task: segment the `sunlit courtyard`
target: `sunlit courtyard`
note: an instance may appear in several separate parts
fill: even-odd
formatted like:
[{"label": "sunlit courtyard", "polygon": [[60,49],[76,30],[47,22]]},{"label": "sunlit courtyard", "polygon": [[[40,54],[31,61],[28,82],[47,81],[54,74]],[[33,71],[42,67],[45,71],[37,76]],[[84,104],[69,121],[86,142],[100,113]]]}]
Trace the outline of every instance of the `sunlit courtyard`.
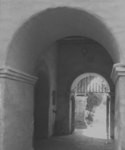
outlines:
[{"label": "sunlit courtyard", "polygon": [[102,105],[96,109],[94,116],[94,120],[92,124],[90,125],[85,129],[76,129],[76,131],[80,130],[80,133],[81,131],[83,135],[90,137],[98,138],[103,139],[107,139],[106,124],[106,110],[105,105]]},{"label": "sunlit courtyard", "polygon": [[110,126],[109,107],[110,106],[109,101],[110,97],[109,95],[110,89],[108,84],[106,80],[100,76],[95,74],[89,74],[92,76],[87,76],[79,81],[74,87],[76,87],[75,94],[76,92],[75,99],[75,131],[81,132],[84,136],[95,138],[104,139],[109,139],[110,134],[109,136],[110,131],[109,126]]}]

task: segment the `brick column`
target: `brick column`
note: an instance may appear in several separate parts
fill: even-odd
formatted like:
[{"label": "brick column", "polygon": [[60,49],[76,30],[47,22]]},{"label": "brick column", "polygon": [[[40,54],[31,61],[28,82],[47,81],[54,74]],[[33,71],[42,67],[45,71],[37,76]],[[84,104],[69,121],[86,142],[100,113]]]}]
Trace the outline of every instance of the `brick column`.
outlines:
[{"label": "brick column", "polygon": [[7,67],[3,67],[1,68],[0,69],[0,97],[0,150],[31,150],[33,149],[32,145],[33,131],[33,124],[34,126],[33,119],[33,111],[34,89],[34,85],[37,79],[36,77],[30,75],[12,68]]},{"label": "brick column", "polygon": [[115,84],[115,144],[116,144],[115,146],[116,150],[125,150],[125,64],[117,63],[119,64],[114,64],[111,76]]}]

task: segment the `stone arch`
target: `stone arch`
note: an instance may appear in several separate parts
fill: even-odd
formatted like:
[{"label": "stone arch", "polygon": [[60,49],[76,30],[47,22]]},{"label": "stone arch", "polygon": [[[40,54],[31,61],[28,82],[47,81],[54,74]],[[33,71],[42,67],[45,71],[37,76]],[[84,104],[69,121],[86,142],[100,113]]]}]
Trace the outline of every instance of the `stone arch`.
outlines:
[{"label": "stone arch", "polygon": [[[115,38],[109,28],[97,16],[83,10],[77,8],[60,7],[56,8],[51,8],[37,14],[30,18],[17,30],[9,44],[5,62],[5,66],[10,66],[12,73],[14,69],[18,70],[16,74],[19,79],[19,71],[26,76],[28,74],[33,75],[39,77],[38,72],[42,64],[40,60],[47,59],[49,76],[46,80],[46,75],[44,71],[42,71],[42,79],[44,82],[44,78],[47,82],[46,89],[51,88],[50,93],[50,103],[52,103],[51,99],[52,99],[51,91],[56,89],[57,84],[56,77],[57,73],[56,64],[57,64],[56,59],[56,41],[57,41],[66,37],[77,36],[87,37],[96,41],[101,44],[105,48],[112,58],[114,62],[120,62],[119,47]],[[6,146],[9,150],[9,145],[13,145],[12,148],[14,150],[19,148],[19,150],[26,149],[32,149],[33,124],[33,105],[32,105],[34,98],[34,86],[28,85],[18,83],[18,81],[14,82],[13,83],[12,74],[9,74],[9,78],[8,75],[9,69],[5,67],[2,71],[8,78],[12,80],[6,82],[10,87],[12,86],[17,90],[14,94],[10,88],[8,93],[13,95],[11,101],[13,107],[16,101],[18,109],[12,108],[5,110],[9,113],[5,113],[8,115],[7,118],[11,118],[10,124],[8,125],[6,130],[10,130],[11,133],[7,132],[4,139],[6,139]],[[52,114],[53,110],[53,106],[48,104],[49,106],[49,114]],[[11,114],[17,114],[21,114],[20,118],[16,118]],[[18,94],[19,92],[25,93],[23,96]],[[44,89],[41,82],[41,88]],[[54,48],[51,47],[54,43]],[[18,135],[22,135],[19,138]],[[7,97],[9,100],[10,96]],[[50,65],[53,64],[53,67]],[[39,93],[39,90],[36,91]],[[29,78],[33,78],[32,76]],[[21,108],[25,106],[25,108]],[[54,83],[51,82],[54,81]],[[47,83],[50,82],[50,84]]]},{"label": "stone arch", "polygon": [[[59,60],[61,60],[61,64],[63,64],[63,65],[59,67],[62,68],[58,71],[62,73],[63,75],[61,79],[60,77],[61,82],[57,83],[62,86],[60,87],[62,91],[60,92],[64,93],[63,96],[60,96],[62,100],[66,102],[67,103],[65,107],[65,113],[67,110],[67,117],[68,115],[68,108],[70,108],[70,102],[70,91],[71,85],[75,78],[84,73],[89,72],[94,72],[104,76],[109,83],[111,87],[111,91],[113,95],[114,93],[114,85],[110,77],[110,76],[112,69],[113,62],[111,57],[104,47],[103,47],[98,43],[89,39],[80,39],[75,37],[75,39],[70,37],[71,38],[66,39],[62,39],[60,42],[60,46],[61,45],[59,50],[60,52]],[[60,122],[57,122],[57,123],[59,127],[58,132],[60,132],[60,131],[64,134],[68,133],[67,129],[63,130],[68,123],[69,122],[65,120],[69,118],[67,118],[64,113],[63,117],[59,115],[59,116],[57,120]],[[81,54],[81,47],[80,43],[84,44],[82,46],[83,50],[84,49],[84,45],[87,52],[88,52],[85,58],[82,57]],[[91,63],[85,62],[91,56],[95,56],[95,61]],[[60,120],[61,117],[65,118],[62,123]],[[59,108],[60,111],[62,109],[62,105],[60,105]],[[112,102],[115,103],[114,98],[112,98]],[[70,129],[69,128],[70,132],[74,130]],[[86,47],[89,45],[91,45],[91,47]],[[114,109],[114,107],[112,104],[112,109]],[[69,111],[73,111],[70,109],[69,109]],[[70,118],[71,118],[70,114],[69,117]],[[114,119],[114,115],[112,118]],[[62,131],[61,130],[60,127],[62,128]],[[100,58],[100,59],[97,58],[101,57]],[[85,61],[83,61],[84,58]],[[113,130],[115,129],[113,128],[112,128]],[[87,41],[87,46],[86,44]],[[66,67],[68,66],[69,68]],[[108,65],[107,63],[108,61]]]},{"label": "stone arch", "polygon": [[[112,67],[114,63],[113,59],[106,50],[101,44],[91,39],[84,37],[78,37],[78,39],[77,38],[73,41],[81,39],[81,41],[79,43],[83,40],[86,44],[86,39],[88,43],[90,44],[92,43],[99,46],[100,48],[100,54],[105,51],[105,53],[103,53],[103,57],[105,54],[105,57],[108,57],[109,64],[111,64],[110,69],[106,71],[103,70],[106,70],[99,65],[95,67],[86,68],[84,71],[84,69],[82,70],[78,70],[77,72],[73,72],[73,73],[69,79],[68,78],[66,89],[69,93],[72,84],[77,77],[82,76],[84,75],[82,74],[94,72],[96,74],[98,74],[106,79],[110,85],[111,89],[112,92],[112,89],[114,93],[114,82],[113,82],[111,77],[110,76],[112,71]],[[107,69],[109,67],[108,65]],[[102,52],[101,50],[102,47]],[[90,43],[89,42],[90,40]],[[95,53],[96,55],[96,52]]]},{"label": "stone arch", "polygon": [[69,116],[70,122],[69,120],[70,126],[69,124],[70,131],[72,131],[73,132],[75,128],[75,123],[74,125],[75,119],[74,120],[75,116],[75,104],[74,100],[75,102],[74,92],[72,91],[75,87],[81,80],[85,78],[91,74],[93,76],[97,76],[104,80],[105,83],[109,89],[108,94],[110,98],[110,101],[107,101],[106,104],[107,104],[106,107],[106,130],[107,138],[111,138],[114,139],[114,105],[115,101],[114,96],[114,86],[110,78],[108,77],[107,79],[104,75],[97,72],[85,72],[81,74],[80,74],[74,78],[74,79],[70,87],[71,92],[70,93],[69,103],[69,107],[73,106],[71,107],[73,108],[68,108],[72,110],[72,112],[69,112]]},{"label": "stone arch", "polygon": [[89,76],[91,73],[92,75],[93,76],[97,76],[103,79],[109,88],[110,89],[108,81],[101,75],[97,73],[90,72],[88,73],[89,72],[82,74],[77,77],[73,82],[71,86],[72,87],[73,87],[78,84],[80,80],[85,78]]},{"label": "stone arch", "polygon": [[[111,31],[100,18],[86,11],[76,8],[63,7],[59,7],[57,8],[51,8],[37,14],[30,18],[18,29],[9,45],[6,60],[6,65],[16,68],[20,70],[24,70],[26,72],[33,73],[40,55],[44,55],[45,51],[46,51],[48,46],[60,39],[70,36],[82,36],[87,37],[96,41],[105,47],[105,48],[109,53],[115,62],[119,62],[119,48],[116,40]],[[23,58],[23,63],[22,61]],[[16,61],[17,63],[14,62]]]}]

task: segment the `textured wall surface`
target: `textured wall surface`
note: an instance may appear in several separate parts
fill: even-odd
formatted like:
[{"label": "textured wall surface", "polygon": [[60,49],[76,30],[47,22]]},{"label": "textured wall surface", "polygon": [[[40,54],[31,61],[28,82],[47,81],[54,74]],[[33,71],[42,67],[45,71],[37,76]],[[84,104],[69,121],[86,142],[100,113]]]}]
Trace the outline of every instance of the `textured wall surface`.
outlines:
[{"label": "textured wall surface", "polygon": [[13,35],[14,35],[16,30],[26,21],[32,16],[49,8],[64,7],[62,6],[77,8],[87,11],[101,19],[108,27],[111,31],[116,39],[116,42],[117,40],[120,51],[121,61],[124,61],[125,56],[124,55],[124,51],[125,47],[124,42],[125,36],[125,32],[124,28],[125,24],[125,15],[124,11],[125,7],[125,3],[124,0],[111,0],[107,1],[103,0],[95,0],[97,1],[90,0],[80,1],[82,0],[75,1],[77,0],[64,0],[66,1],[57,0],[53,1],[49,0],[12,0],[4,1],[6,0],[1,0],[0,9],[0,37],[0,50],[1,48],[0,55],[0,62],[3,64],[5,60],[6,54],[7,49],[8,51],[8,45],[12,39]]},{"label": "textured wall surface", "polygon": [[7,80],[6,82],[5,89],[3,107],[4,111],[4,115],[3,119],[4,125],[3,144],[2,142],[3,148],[2,150],[11,150],[15,149],[22,150],[32,149],[32,143],[33,125],[33,86],[23,83],[16,81],[11,80]]},{"label": "textured wall surface", "polygon": [[[102,44],[114,59],[114,63],[119,62],[125,63],[125,41],[124,43],[125,35],[125,1],[123,0],[81,0],[26,0],[1,0],[0,3],[0,67],[10,66],[17,69],[30,74],[35,74],[41,57],[50,46],[52,44],[57,40],[66,36],[79,35],[86,36],[94,38]],[[32,149],[32,127],[31,127],[33,108],[32,110],[33,102],[33,87],[30,86],[23,83],[18,83],[12,79],[13,75],[10,74],[9,79],[5,82],[1,81],[2,94],[0,101],[0,105],[2,112],[0,115],[0,129],[6,129],[4,133],[0,132],[0,142],[2,150],[17,150]],[[81,53],[81,47],[73,46],[69,46],[67,47],[61,47],[60,55],[64,56],[59,58],[59,74],[58,87],[60,91],[58,99],[59,101],[57,113],[57,118],[56,122],[58,133],[68,133],[68,119],[67,115],[69,110],[68,103],[69,96],[65,95],[66,92],[67,82],[71,82],[75,76],[86,71],[98,71],[103,74],[110,76],[112,66],[108,57],[106,58],[96,55],[97,62],[93,63],[94,60],[92,56],[87,57],[85,62]],[[50,77],[50,103],[52,103],[52,91],[56,89],[55,74],[56,67],[53,62],[55,62],[54,57],[46,56],[47,60],[49,60],[49,69],[51,70]],[[54,107],[50,104],[49,112],[50,116],[49,126],[50,134],[52,134],[53,121],[55,118],[52,113]],[[58,8],[58,11],[53,9],[52,14],[48,8]],[[74,8],[73,9],[60,9],[61,7]],[[100,68],[98,64],[106,66]],[[98,48],[97,49],[94,53],[98,53]],[[71,54],[76,57],[71,58]],[[30,18],[36,15],[38,17]],[[80,10],[82,11],[76,11],[75,9]],[[88,48],[92,50],[92,47]]]}]

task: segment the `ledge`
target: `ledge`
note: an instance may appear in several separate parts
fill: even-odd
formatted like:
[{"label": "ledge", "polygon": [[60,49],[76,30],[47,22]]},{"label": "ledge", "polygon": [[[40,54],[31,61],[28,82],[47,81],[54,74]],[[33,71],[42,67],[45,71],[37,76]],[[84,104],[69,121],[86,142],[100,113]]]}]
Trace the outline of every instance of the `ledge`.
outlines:
[{"label": "ledge", "polygon": [[8,78],[6,79],[14,80],[22,82],[33,85],[35,84],[38,78],[37,77],[26,73],[18,70],[16,69],[10,68],[12,67],[5,66],[3,67],[1,67],[0,70],[0,78]]},{"label": "ledge", "polygon": [[115,83],[116,83],[119,77],[124,76],[125,76],[125,64],[119,63],[115,64],[114,63],[111,75],[111,77],[114,82]]}]

